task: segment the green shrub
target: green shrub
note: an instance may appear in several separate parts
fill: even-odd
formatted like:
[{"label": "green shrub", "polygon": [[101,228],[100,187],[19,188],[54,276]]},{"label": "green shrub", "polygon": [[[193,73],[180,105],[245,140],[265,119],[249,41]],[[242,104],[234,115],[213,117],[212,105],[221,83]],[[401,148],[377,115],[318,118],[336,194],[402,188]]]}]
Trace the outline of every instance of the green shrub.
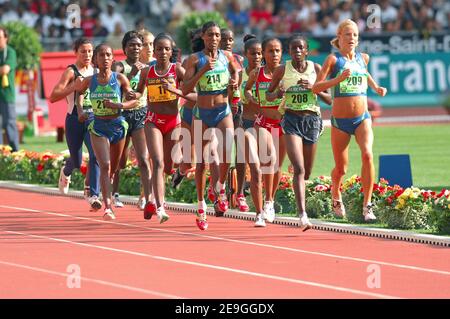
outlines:
[{"label": "green shrub", "polygon": [[24,23],[17,21],[9,22],[3,25],[7,30],[9,35],[8,44],[16,50],[17,56],[17,69],[22,70],[26,70],[33,69],[37,68],[40,62],[40,55],[43,50],[43,48],[40,42],[39,37],[37,33],[34,29],[27,27]]},{"label": "green shrub", "polygon": [[177,46],[182,49],[183,53],[192,53],[191,50],[190,38],[189,35],[190,31],[200,28],[207,22],[212,21],[216,22],[221,28],[226,28],[227,24],[221,13],[215,11],[211,12],[198,12],[192,13],[185,17],[182,21],[177,29]]}]

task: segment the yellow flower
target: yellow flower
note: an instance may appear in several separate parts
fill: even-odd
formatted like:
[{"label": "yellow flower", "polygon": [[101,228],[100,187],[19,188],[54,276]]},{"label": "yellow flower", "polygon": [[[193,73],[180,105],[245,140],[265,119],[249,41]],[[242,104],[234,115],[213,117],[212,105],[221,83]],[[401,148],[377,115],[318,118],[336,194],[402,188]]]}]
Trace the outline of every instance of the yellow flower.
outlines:
[{"label": "yellow flower", "polygon": [[448,208],[450,211],[450,205],[449,203]]}]

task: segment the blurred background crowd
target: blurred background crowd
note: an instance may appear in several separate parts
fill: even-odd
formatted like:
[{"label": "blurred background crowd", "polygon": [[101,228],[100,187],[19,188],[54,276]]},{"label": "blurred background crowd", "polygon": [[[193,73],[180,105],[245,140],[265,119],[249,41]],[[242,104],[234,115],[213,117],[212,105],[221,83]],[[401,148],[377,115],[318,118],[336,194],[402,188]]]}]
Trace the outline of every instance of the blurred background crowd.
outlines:
[{"label": "blurred background crowd", "polygon": [[[342,20],[350,18],[357,22],[361,32],[377,33],[402,32],[417,33],[423,36],[436,31],[450,32],[450,0],[382,0],[378,1],[326,0],[146,0],[128,0],[106,1],[99,0],[57,1],[35,0],[0,0],[0,23],[19,20],[36,29],[40,35],[46,51],[69,50],[74,38],[85,36],[95,38],[97,43],[106,40],[116,48],[120,48],[123,34],[130,29],[146,27],[154,33],[166,31],[174,34],[177,26],[184,17],[192,12],[211,11],[215,10],[222,13],[230,26],[238,36],[247,33],[254,33],[260,36],[267,35],[284,36],[294,32],[303,32],[315,37],[335,35],[337,26]],[[75,28],[72,22],[67,19],[67,7],[73,3],[79,4],[81,11],[80,28]],[[372,13],[370,4],[378,4],[380,9],[381,28],[368,28],[366,22]]]}]

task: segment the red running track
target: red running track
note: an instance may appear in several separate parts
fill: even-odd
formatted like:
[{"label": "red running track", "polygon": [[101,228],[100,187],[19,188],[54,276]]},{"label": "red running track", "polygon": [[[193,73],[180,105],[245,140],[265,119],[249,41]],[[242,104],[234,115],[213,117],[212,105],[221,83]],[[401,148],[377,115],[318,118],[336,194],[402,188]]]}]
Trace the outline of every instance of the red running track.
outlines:
[{"label": "red running track", "polygon": [[193,215],[172,213],[169,221],[161,226],[156,220],[146,221],[135,207],[129,206],[115,210],[118,218],[112,222],[102,221],[101,212],[88,212],[86,201],[60,196],[54,196],[0,189],[0,298],[238,298],[300,299],[307,298],[450,298],[450,249],[419,244],[314,230],[302,232],[297,228],[270,224],[265,228],[254,228],[253,222],[223,218],[209,217],[209,229],[204,232],[196,228]]}]

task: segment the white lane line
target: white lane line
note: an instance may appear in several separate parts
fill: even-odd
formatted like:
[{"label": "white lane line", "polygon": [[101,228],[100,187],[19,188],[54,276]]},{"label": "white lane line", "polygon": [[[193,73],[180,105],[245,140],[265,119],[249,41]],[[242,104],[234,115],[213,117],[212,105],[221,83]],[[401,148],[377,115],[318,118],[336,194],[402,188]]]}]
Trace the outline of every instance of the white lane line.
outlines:
[{"label": "white lane line", "polygon": [[[185,299],[185,298],[178,296],[173,295],[145,289],[116,283],[102,280],[84,277],[80,276],[80,280],[84,281],[121,289],[142,293],[147,295],[151,295],[162,298],[175,299]],[[27,265],[9,262],[0,260],[0,264],[29,270],[44,273],[63,277],[67,277],[71,275],[71,274],[59,272],[54,271],[42,268],[35,267]]]},{"label": "white lane line", "polygon": [[365,263],[376,264],[398,268],[432,273],[437,274],[450,276],[450,271],[439,270],[435,269],[421,267],[374,260],[340,255],[293,248],[275,245],[258,243],[249,241],[237,240],[228,238],[205,235],[195,233],[183,232],[166,229],[149,227],[132,224],[109,221],[84,217],[75,216],[32,209],[0,205],[0,207],[22,211],[26,211],[64,217],[68,217],[73,219],[86,220],[101,223],[111,224],[135,228],[175,234],[199,237],[209,239],[224,241],[246,245],[249,245],[280,250],[306,254],[319,256]]},{"label": "white lane line", "polygon": [[359,290],[337,286],[308,281],[285,277],[254,272],[245,270],[209,264],[160,256],[143,253],[127,250],[98,245],[84,243],[62,239],[13,231],[4,231],[7,233],[35,238],[50,240],[62,243],[64,243],[110,251],[159,260],[193,266],[224,271],[268,279],[316,287],[349,293],[371,297],[387,299],[399,299],[399,297],[375,293]]}]

